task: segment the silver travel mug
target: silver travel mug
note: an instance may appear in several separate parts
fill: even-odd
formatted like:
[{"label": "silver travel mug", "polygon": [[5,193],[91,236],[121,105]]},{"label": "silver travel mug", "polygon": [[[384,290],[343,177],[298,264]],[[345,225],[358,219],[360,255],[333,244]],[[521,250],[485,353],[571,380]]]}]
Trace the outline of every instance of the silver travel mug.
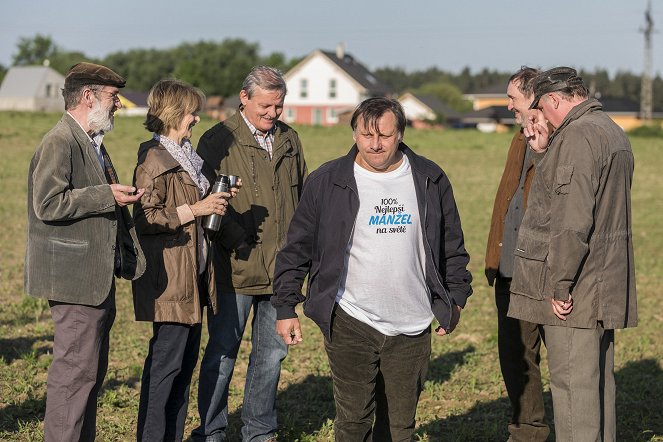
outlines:
[{"label": "silver travel mug", "polygon": [[228,186],[229,188],[236,187],[239,179],[239,177],[234,175],[228,175],[229,182]]},{"label": "silver travel mug", "polygon": [[[219,174],[217,178],[211,191],[211,193],[225,192],[229,192],[230,185],[229,184],[229,178],[227,175]],[[221,222],[222,216],[217,214],[213,214],[208,216],[207,216],[203,223],[203,227],[207,230],[213,231],[215,232],[219,230]]]}]

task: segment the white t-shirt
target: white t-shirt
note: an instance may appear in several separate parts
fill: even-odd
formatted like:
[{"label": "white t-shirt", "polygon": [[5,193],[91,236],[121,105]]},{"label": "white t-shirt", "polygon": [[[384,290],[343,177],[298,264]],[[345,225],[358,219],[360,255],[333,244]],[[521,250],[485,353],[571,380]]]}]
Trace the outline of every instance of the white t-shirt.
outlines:
[{"label": "white t-shirt", "polygon": [[403,156],[402,164],[394,171],[383,173],[370,172],[355,163],[354,173],[357,184],[360,204],[353,232],[346,250],[345,267],[336,300],[344,311],[356,319],[389,336],[419,334],[429,326],[434,316],[431,309],[430,296],[425,280],[425,254],[418,208],[411,168],[407,157]]}]

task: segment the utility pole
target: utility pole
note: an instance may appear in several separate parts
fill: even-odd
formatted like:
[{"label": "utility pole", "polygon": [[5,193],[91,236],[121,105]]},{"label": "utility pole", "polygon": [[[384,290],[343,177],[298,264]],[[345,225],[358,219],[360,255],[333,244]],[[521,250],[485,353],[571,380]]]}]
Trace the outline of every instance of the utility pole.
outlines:
[{"label": "utility pole", "polygon": [[645,40],[644,63],[644,68],[641,79],[641,93],[640,114],[640,118],[649,122],[652,118],[652,104],[653,100],[652,83],[652,35],[654,26],[652,18],[651,7],[651,0],[649,0],[647,9],[645,12],[645,27],[639,30],[643,32]]}]

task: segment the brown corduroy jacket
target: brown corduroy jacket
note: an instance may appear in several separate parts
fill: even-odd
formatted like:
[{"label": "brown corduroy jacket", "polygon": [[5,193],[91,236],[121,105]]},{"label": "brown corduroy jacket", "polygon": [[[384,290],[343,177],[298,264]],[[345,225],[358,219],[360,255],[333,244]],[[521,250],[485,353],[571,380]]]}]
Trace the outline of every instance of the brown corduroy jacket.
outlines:
[{"label": "brown corduroy jacket", "polygon": [[489,285],[493,286],[498,271],[501,254],[502,240],[505,218],[510,202],[518,187],[523,167],[527,167],[524,189],[524,199],[526,208],[528,195],[535,169],[533,161],[525,166],[524,161],[527,144],[521,129],[513,137],[508,153],[504,171],[496,194],[487,244],[485,259],[485,272]]}]

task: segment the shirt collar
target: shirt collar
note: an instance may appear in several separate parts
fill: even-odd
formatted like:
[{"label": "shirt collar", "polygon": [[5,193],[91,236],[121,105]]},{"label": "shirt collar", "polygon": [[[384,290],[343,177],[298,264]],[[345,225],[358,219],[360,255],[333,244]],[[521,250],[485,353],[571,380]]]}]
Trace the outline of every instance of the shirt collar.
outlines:
[{"label": "shirt collar", "polygon": [[269,136],[273,136],[276,128],[276,124],[274,124],[270,130],[266,132],[263,132],[259,130],[253,125],[250,122],[241,110],[240,114],[244,120],[252,134],[255,136],[259,136],[264,137]]}]

